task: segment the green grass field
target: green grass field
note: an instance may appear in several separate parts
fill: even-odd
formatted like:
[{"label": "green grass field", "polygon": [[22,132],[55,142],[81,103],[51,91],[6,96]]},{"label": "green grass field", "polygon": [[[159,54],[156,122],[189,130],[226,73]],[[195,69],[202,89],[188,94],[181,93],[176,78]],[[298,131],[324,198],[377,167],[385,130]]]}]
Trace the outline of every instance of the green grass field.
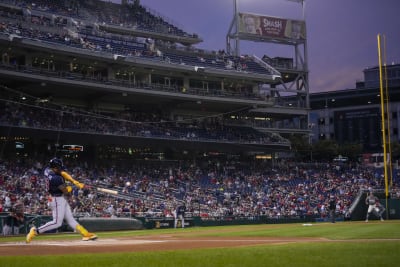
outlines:
[{"label": "green grass field", "polygon": [[[46,256],[1,256],[0,261],[0,267],[27,266],[46,266],[57,267],[72,266],[76,267],[85,266],[106,267],[137,266],[218,266],[222,267],[233,266],[247,267],[252,266],[353,266],[398,266],[400,262],[400,221],[391,221],[379,222],[366,222],[315,223],[311,225],[295,224],[280,224],[208,227],[180,229],[147,230],[135,231],[98,233],[100,238],[110,238],[120,236],[142,236],[166,234],[176,234],[193,237],[318,237],[332,240],[332,242],[308,242],[260,245],[232,248],[154,251],[144,252],[89,254]],[[39,236],[40,239],[63,239],[76,238],[76,235],[58,235]],[[21,237],[0,238],[0,242],[21,241]]]}]

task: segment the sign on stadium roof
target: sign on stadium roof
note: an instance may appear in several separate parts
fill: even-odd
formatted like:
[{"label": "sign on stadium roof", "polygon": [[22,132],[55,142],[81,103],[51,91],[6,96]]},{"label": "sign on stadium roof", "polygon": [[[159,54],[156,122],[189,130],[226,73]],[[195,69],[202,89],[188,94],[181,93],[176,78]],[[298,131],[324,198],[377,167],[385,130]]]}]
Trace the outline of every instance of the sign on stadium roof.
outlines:
[{"label": "sign on stadium roof", "polygon": [[289,40],[306,40],[306,30],[305,21],[299,20],[293,20],[274,17],[263,16],[249,13],[239,13],[239,33],[250,34],[250,35],[261,36],[272,38],[279,38]]}]

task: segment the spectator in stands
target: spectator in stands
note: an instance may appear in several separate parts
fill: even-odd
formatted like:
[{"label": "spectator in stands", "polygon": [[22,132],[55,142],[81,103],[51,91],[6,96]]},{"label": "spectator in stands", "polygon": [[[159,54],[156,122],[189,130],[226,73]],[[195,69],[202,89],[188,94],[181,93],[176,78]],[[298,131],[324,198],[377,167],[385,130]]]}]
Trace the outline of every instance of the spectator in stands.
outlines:
[{"label": "spectator in stands", "polygon": [[8,211],[11,210],[12,206],[11,198],[9,193],[7,193],[4,198],[4,203],[3,208],[6,210],[4,211]]}]

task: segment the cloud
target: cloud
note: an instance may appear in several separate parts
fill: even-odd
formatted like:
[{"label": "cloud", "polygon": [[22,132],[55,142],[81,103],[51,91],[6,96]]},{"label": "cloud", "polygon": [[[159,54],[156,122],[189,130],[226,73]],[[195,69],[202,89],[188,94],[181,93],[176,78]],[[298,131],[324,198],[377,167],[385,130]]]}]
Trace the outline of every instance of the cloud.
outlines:
[{"label": "cloud", "polygon": [[363,75],[362,70],[360,70],[358,66],[347,66],[343,67],[327,70],[316,71],[315,73],[310,73],[310,81],[311,79],[310,91],[311,93],[316,92],[323,92],[339,90],[346,89],[354,89],[357,80],[363,80]]}]

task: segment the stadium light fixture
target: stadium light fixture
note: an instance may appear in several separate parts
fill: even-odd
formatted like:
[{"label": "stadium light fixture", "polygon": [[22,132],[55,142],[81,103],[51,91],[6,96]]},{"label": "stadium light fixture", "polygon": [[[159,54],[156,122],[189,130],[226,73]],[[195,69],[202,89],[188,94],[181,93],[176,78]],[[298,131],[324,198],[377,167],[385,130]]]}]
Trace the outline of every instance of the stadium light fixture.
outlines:
[{"label": "stadium light fixture", "polygon": [[124,55],[114,54],[113,56],[114,60],[121,61],[125,59],[125,56]]},{"label": "stadium light fixture", "polygon": [[196,72],[204,72],[205,70],[205,68],[203,67],[195,66],[194,69]]}]

